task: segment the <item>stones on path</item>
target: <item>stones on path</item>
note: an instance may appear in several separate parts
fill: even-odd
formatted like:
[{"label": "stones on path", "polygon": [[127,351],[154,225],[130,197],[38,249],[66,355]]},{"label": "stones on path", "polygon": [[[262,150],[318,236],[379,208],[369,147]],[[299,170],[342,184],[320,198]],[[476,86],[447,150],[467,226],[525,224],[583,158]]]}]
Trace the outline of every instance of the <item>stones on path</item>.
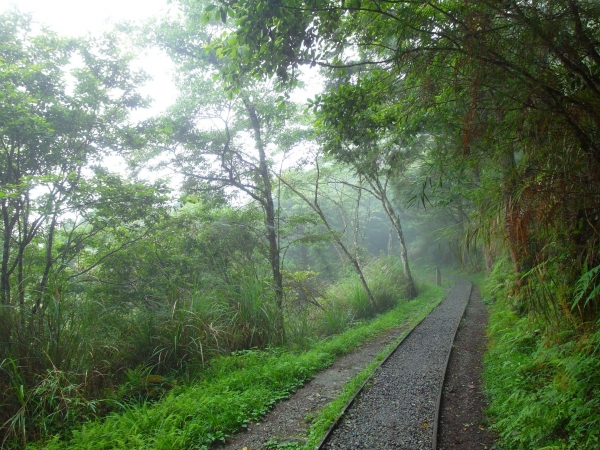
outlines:
[{"label": "stones on path", "polygon": [[445,370],[445,366],[455,332],[460,322],[471,292],[471,283],[458,279],[456,284],[441,304],[420,323],[376,373],[371,384],[364,389],[322,447],[324,449],[394,449],[419,450],[432,449],[435,418],[438,397]]}]

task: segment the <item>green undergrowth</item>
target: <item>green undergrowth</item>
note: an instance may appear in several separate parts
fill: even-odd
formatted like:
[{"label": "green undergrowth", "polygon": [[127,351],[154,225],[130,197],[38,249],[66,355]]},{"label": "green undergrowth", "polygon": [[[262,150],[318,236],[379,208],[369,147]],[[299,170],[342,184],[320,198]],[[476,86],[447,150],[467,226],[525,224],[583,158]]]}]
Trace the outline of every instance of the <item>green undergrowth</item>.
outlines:
[{"label": "green undergrowth", "polygon": [[213,443],[219,441],[241,429],[264,414],[279,400],[285,398],[320,370],[332,364],[335,359],[356,347],[366,340],[405,321],[413,323],[428,313],[442,299],[442,289],[422,284],[419,298],[410,302],[403,301],[399,306],[367,323],[359,325],[337,336],[318,342],[308,351],[301,353],[278,349],[263,351],[252,350],[214,359],[199,381],[193,385],[176,387],[159,402],[126,407],[124,412],[112,414],[102,421],[89,422],[74,433],[69,440],[61,440],[57,437],[44,444],[34,444],[29,448],[64,449],[207,449]]},{"label": "green undergrowth", "polygon": [[[566,449],[595,450],[600,447],[600,331],[587,332],[564,331],[552,334],[537,321],[528,316],[520,317],[512,311],[506,299],[499,299],[492,305],[489,329],[490,347],[485,359],[485,384],[490,403],[491,421],[500,438],[499,447],[505,450],[514,449],[562,450]],[[600,324],[596,324],[592,329],[599,330]]]}]

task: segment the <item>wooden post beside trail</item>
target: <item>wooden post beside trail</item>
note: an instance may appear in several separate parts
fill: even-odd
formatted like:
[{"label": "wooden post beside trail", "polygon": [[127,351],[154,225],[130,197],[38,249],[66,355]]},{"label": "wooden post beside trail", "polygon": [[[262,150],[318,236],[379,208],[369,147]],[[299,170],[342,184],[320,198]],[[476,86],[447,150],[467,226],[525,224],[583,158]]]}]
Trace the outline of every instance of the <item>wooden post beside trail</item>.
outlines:
[{"label": "wooden post beside trail", "polygon": [[436,284],[437,286],[441,286],[441,273],[438,267],[436,267]]}]

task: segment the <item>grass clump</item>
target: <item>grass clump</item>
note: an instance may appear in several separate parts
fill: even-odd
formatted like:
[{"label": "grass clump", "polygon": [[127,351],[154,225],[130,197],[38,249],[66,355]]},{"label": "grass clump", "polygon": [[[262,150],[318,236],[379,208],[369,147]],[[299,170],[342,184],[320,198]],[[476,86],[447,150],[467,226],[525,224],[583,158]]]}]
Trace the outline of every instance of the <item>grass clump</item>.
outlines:
[{"label": "grass clump", "polygon": [[[363,273],[368,282],[376,304],[375,309],[370,303],[369,298],[356,274],[352,273],[339,281],[329,289],[327,294],[328,302],[326,306],[330,308],[334,316],[333,320],[327,317],[323,324],[324,326],[323,333],[334,334],[349,322],[373,317],[378,313],[389,310],[396,304],[399,298],[406,289],[407,282],[399,260],[391,257],[383,256],[373,260],[363,269]],[[330,332],[327,327],[331,327]]]},{"label": "grass clump", "polygon": [[441,298],[443,294],[439,288],[421,289],[426,293],[414,301],[401,303],[397,308],[369,323],[357,326],[335,337],[316,343],[309,351],[301,353],[279,349],[242,351],[226,357],[215,358],[209,364],[201,379],[192,385],[176,387],[161,400],[153,404],[128,405],[121,413],[114,413],[102,421],[90,422],[74,433],[70,439],[61,440],[57,437],[42,446],[48,449],[128,449],[132,448],[163,449],[207,449],[212,444],[241,429],[249,422],[257,419],[269,410],[275,402],[286,397],[320,370],[328,366],[339,356],[358,346],[361,342],[397,325],[408,317],[411,322],[425,315]]}]

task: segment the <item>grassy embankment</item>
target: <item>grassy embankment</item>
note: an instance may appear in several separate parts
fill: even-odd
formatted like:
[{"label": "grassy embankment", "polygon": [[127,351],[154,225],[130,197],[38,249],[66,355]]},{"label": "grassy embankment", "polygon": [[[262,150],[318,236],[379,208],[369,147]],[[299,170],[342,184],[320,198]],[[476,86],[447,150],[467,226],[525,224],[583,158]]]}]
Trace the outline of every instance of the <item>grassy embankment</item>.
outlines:
[{"label": "grassy embankment", "polygon": [[487,298],[496,298],[490,309],[491,313],[488,330],[490,339],[489,350],[485,359],[485,386],[491,404],[489,411],[492,425],[499,434],[499,448],[526,450],[562,450],[566,449],[593,450],[600,448],[600,330],[600,324],[585,324],[586,329],[570,326],[567,313],[557,321],[549,322],[548,317],[518,314],[513,307],[514,300],[506,292],[507,280],[494,273],[488,280],[484,294]]}]

